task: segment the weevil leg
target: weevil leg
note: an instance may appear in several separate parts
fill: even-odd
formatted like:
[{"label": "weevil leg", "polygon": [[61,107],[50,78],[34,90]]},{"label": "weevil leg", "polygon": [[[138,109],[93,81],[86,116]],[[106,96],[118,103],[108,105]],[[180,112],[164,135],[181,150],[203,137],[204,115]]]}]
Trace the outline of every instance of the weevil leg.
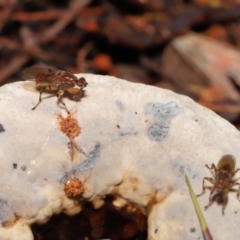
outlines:
[{"label": "weevil leg", "polygon": [[208,204],[209,205],[207,205],[203,208],[206,210],[211,206],[213,201],[211,200],[213,199],[211,199]]},{"label": "weevil leg", "polygon": [[240,184],[238,183],[235,184],[238,185],[239,185],[238,194],[237,192],[237,197],[240,203]]},{"label": "weevil leg", "polygon": [[212,194],[213,194],[215,190],[215,186],[213,186],[210,191],[209,201],[212,201]]},{"label": "weevil leg", "polygon": [[34,110],[35,110],[40,103],[41,103],[42,99],[42,94],[45,89],[45,87],[42,87],[40,91],[39,100],[37,104],[31,109]]},{"label": "weevil leg", "polygon": [[[216,174],[217,170],[216,166],[212,163],[211,167],[207,166],[209,165],[204,165],[213,173],[215,172]],[[214,169],[214,172],[213,171]]]},{"label": "weevil leg", "polygon": [[205,210],[206,210],[211,206],[213,201],[212,198],[212,194],[213,194],[215,190],[215,186],[211,187],[211,189],[209,198],[209,202],[207,206],[205,206]]},{"label": "weevil leg", "polygon": [[209,181],[210,183],[215,184],[215,183],[214,179],[208,177],[204,177],[206,178],[203,178],[202,185],[202,193],[197,195],[197,197],[198,197],[204,194],[205,193],[205,189],[207,188],[208,189],[212,189],[212,187],[207,187],[205,185],[205,180]]},{"label": "weevil leg", "polygon": [[226,207],[227,202],[227,198],[229,190],[230,189],[226,188],[223,190],[223,200],[222,209],[222,213],[224,216],[224,211]]},{"label": "weevil leg", "polygon": [[232,171],[232,177],[236,175],[235,174],[240,170],[240,168],[236,169],[233,173]]},{"label": "weevil leg", "polygon": [[67,109],[66,105],[62,100],[61,98],[64,93],[65,92],[61,89],[58,89],[57,94],[56,92],[57,99],[58,97],[58,102],[62,103],[62,104],[65,108],[68,114],[70,114],[69,110]]},{"label": "weevil leg", "polygon": [[[233,191],[237,192],[237,198],[240,202],[240,183],[237,182],[237,180],[233,181],[229,184],[229,189],[231,189],[232,192]],[[239,186],[238,190],[234,189],[232,189],[231,188],[235,186],[238,185]]]}]

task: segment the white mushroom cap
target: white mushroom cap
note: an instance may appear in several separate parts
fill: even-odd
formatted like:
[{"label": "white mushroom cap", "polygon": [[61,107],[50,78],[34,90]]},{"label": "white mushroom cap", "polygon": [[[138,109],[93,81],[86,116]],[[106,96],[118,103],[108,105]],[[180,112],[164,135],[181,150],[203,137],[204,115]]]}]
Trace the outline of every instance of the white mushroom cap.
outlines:
[{"label": "white mushroom cap", "polygon": [[[104,197],[109,194],[116,196],[114,204],[118,208],[128,204],[135,206],[148,216],[148,239],[155,240],[185,239],[202,239],[202,235],[185,181],[184,174],[188,175],[195,193],[200,193],[202,189],[202,180],[204,176],[212,177],[205,165],[217,164],[222,155],[231,154],[236,157],[236,167],[239,167],[240,153],[239,149],[240,135],[235,127],[211,111],[197,104],[187,97],[176,94],[170,91],[140,84],[132,83],[112,77],[83,74],[77,76],[84,76],[89,84],[81,101],[75,102],[65,97],[63,99],[69,109],[77,119],[82,133],[74,140],[88,156],[76,151],[72,162],[66,146],[70,139],[59,130],[57,116],[61,114],[67,117],[66,110],[57,105],[57,97],[44,98],[41,104],[32,112],[31,108],[38,102],[39,92],[34,89],[34,82],[17,82],[0,87],[0,124],[4,130],[0,131],[0,202],[1,206],[0,219],[2,223],[8,221],[14,213],[21,218],[10,229],[0,228],[0,239],[19,240],[19,232],[24,230],[24,240],[32,240],[28,226],[20,224],[44,223],[55,213],[64,211],[71,215],[79,212],[82,207],[65,195],[63,180],[70,176],[76,177],[85,183],[86,190],[81,199],[91,201],[99,208],[104,202]],[[214,239],[240,239],[240,231],[236,231],[240,225],[239,211],[240,205],[234,193],[229,193],[229,200],[223,217],[219,204],[215,203],[204,213]],[[199,200],[201,208],[208,204],[209,190]],[[189,230],[196,228],[195,233]],[[48,96],[48,92],[42,96]]]}]

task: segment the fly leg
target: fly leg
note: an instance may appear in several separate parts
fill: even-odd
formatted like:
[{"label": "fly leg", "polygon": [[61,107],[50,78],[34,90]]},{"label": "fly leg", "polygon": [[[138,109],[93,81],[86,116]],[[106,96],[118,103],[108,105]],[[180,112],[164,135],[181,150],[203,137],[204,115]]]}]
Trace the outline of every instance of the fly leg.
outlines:
[{"label": "fly leg", "polygon": [[35,110],[40,103],[41,103],[42,99],[41,97],[43,92],[45,89],[45,87],[42,87],[40,91],[39,100],[37,104],[31,109],[34,110]]},{"label": "fly leg", "polygon": [[83,149],[79,146],[77,145],[75,141],[71,138],[70,139],[71,143],[73,147],[74,147],[80,152],[86,156],[87,156]]},{"label": "fly leg", "polygon": [[56,94],[57,98],[58,98],[58,102],[62,103],[62,104],[66,110],[69,115],[70,113],[65,104],[62,100],[61,97],[63,96],[64,92],[64,90],[60,89],[59,88]]},{"label": "fly leg", "polygon": [[68,142],[68,146],[69,152],[71,159],[72,160],[73,160],[74,154],[73,144],[70,142]]}]

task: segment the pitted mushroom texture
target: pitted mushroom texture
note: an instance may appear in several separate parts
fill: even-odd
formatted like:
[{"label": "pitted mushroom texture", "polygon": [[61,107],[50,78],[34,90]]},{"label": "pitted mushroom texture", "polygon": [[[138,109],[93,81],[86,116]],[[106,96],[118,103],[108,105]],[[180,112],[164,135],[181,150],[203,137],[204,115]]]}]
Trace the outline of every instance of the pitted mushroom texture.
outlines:
[{"label": "pitted mushroom texture", "polygon": [[[240,135],[237,129],[211,111],[197,104],[187,97],[176,94],[170,91],[140,84],[132,83],[112,77],[82,74],[89,84],[79,102],[64,97],[64,101],[76,120],[81,132],[74,136],[74,142],[84,150],[85,155],[77,151],[72,162],[67,146],[69,139],[60,129],[58,115],[62,115],[64,119],[68,118],[66,111],[61,105],[57,105],[55,97],[49,98],[49,94],[43,93],[43,100],[36,110],[31,110],[38,99],[39,93],[35,88],[35,83],[30,81],[11,83],[0,88],[1,99],[0,104],[0,167],[1,171],[0,192],[0,223],[0,240],[18,240],[20,235],[25,240],[33,240],[29,225],[33,223],[44,223],[54,214],[63,211],[71,215],[81,211],[81,202],[85,200],[92,202],[95,207],[101,207],[107,194],[114,197],[113,205],[118,208],[129,205],[140,210],[148,216],[148,239],[152,240],[185,239],[202,239],[202,235],[185,181],[184,174],[188,175],[195,193],[202,192],[202,178],[209,174],[204,165],[218,162],[222,155],[231,154],[236,157],[236,168],[240,167],[240,154],[239,149]],[[240,239],[240,232],[236,230],[240,224],[240,204],[234,194],[229,193],[224,218],[221,213],[221,206],[215,203],[204,213],[214,239]],[[79,194],[69,191],[82,200],[80,202],[68,197],[63,189],[67,179],[78,179],[83,185]],[[207,201],[208,193],[199,198],[200,205],[203,209]],[[10,222],[12,227],[5,227]]]}]

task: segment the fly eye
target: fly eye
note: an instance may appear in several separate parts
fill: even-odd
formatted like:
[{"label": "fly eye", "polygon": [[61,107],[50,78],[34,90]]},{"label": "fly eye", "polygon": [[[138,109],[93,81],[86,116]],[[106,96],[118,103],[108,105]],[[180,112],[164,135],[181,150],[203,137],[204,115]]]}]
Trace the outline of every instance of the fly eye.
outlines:
[{"label": "fly eye", "polygon": [[79,101],[82,95],[83,94],[80,93],[73,95],[72,99],[73,97],[73,100],[78,101]]},{"label": "fly eye", "polygon": [[87,83],[85,79],[85,78],[82,77],[77,80],[77,85],[80,87],[86,87]]}]

